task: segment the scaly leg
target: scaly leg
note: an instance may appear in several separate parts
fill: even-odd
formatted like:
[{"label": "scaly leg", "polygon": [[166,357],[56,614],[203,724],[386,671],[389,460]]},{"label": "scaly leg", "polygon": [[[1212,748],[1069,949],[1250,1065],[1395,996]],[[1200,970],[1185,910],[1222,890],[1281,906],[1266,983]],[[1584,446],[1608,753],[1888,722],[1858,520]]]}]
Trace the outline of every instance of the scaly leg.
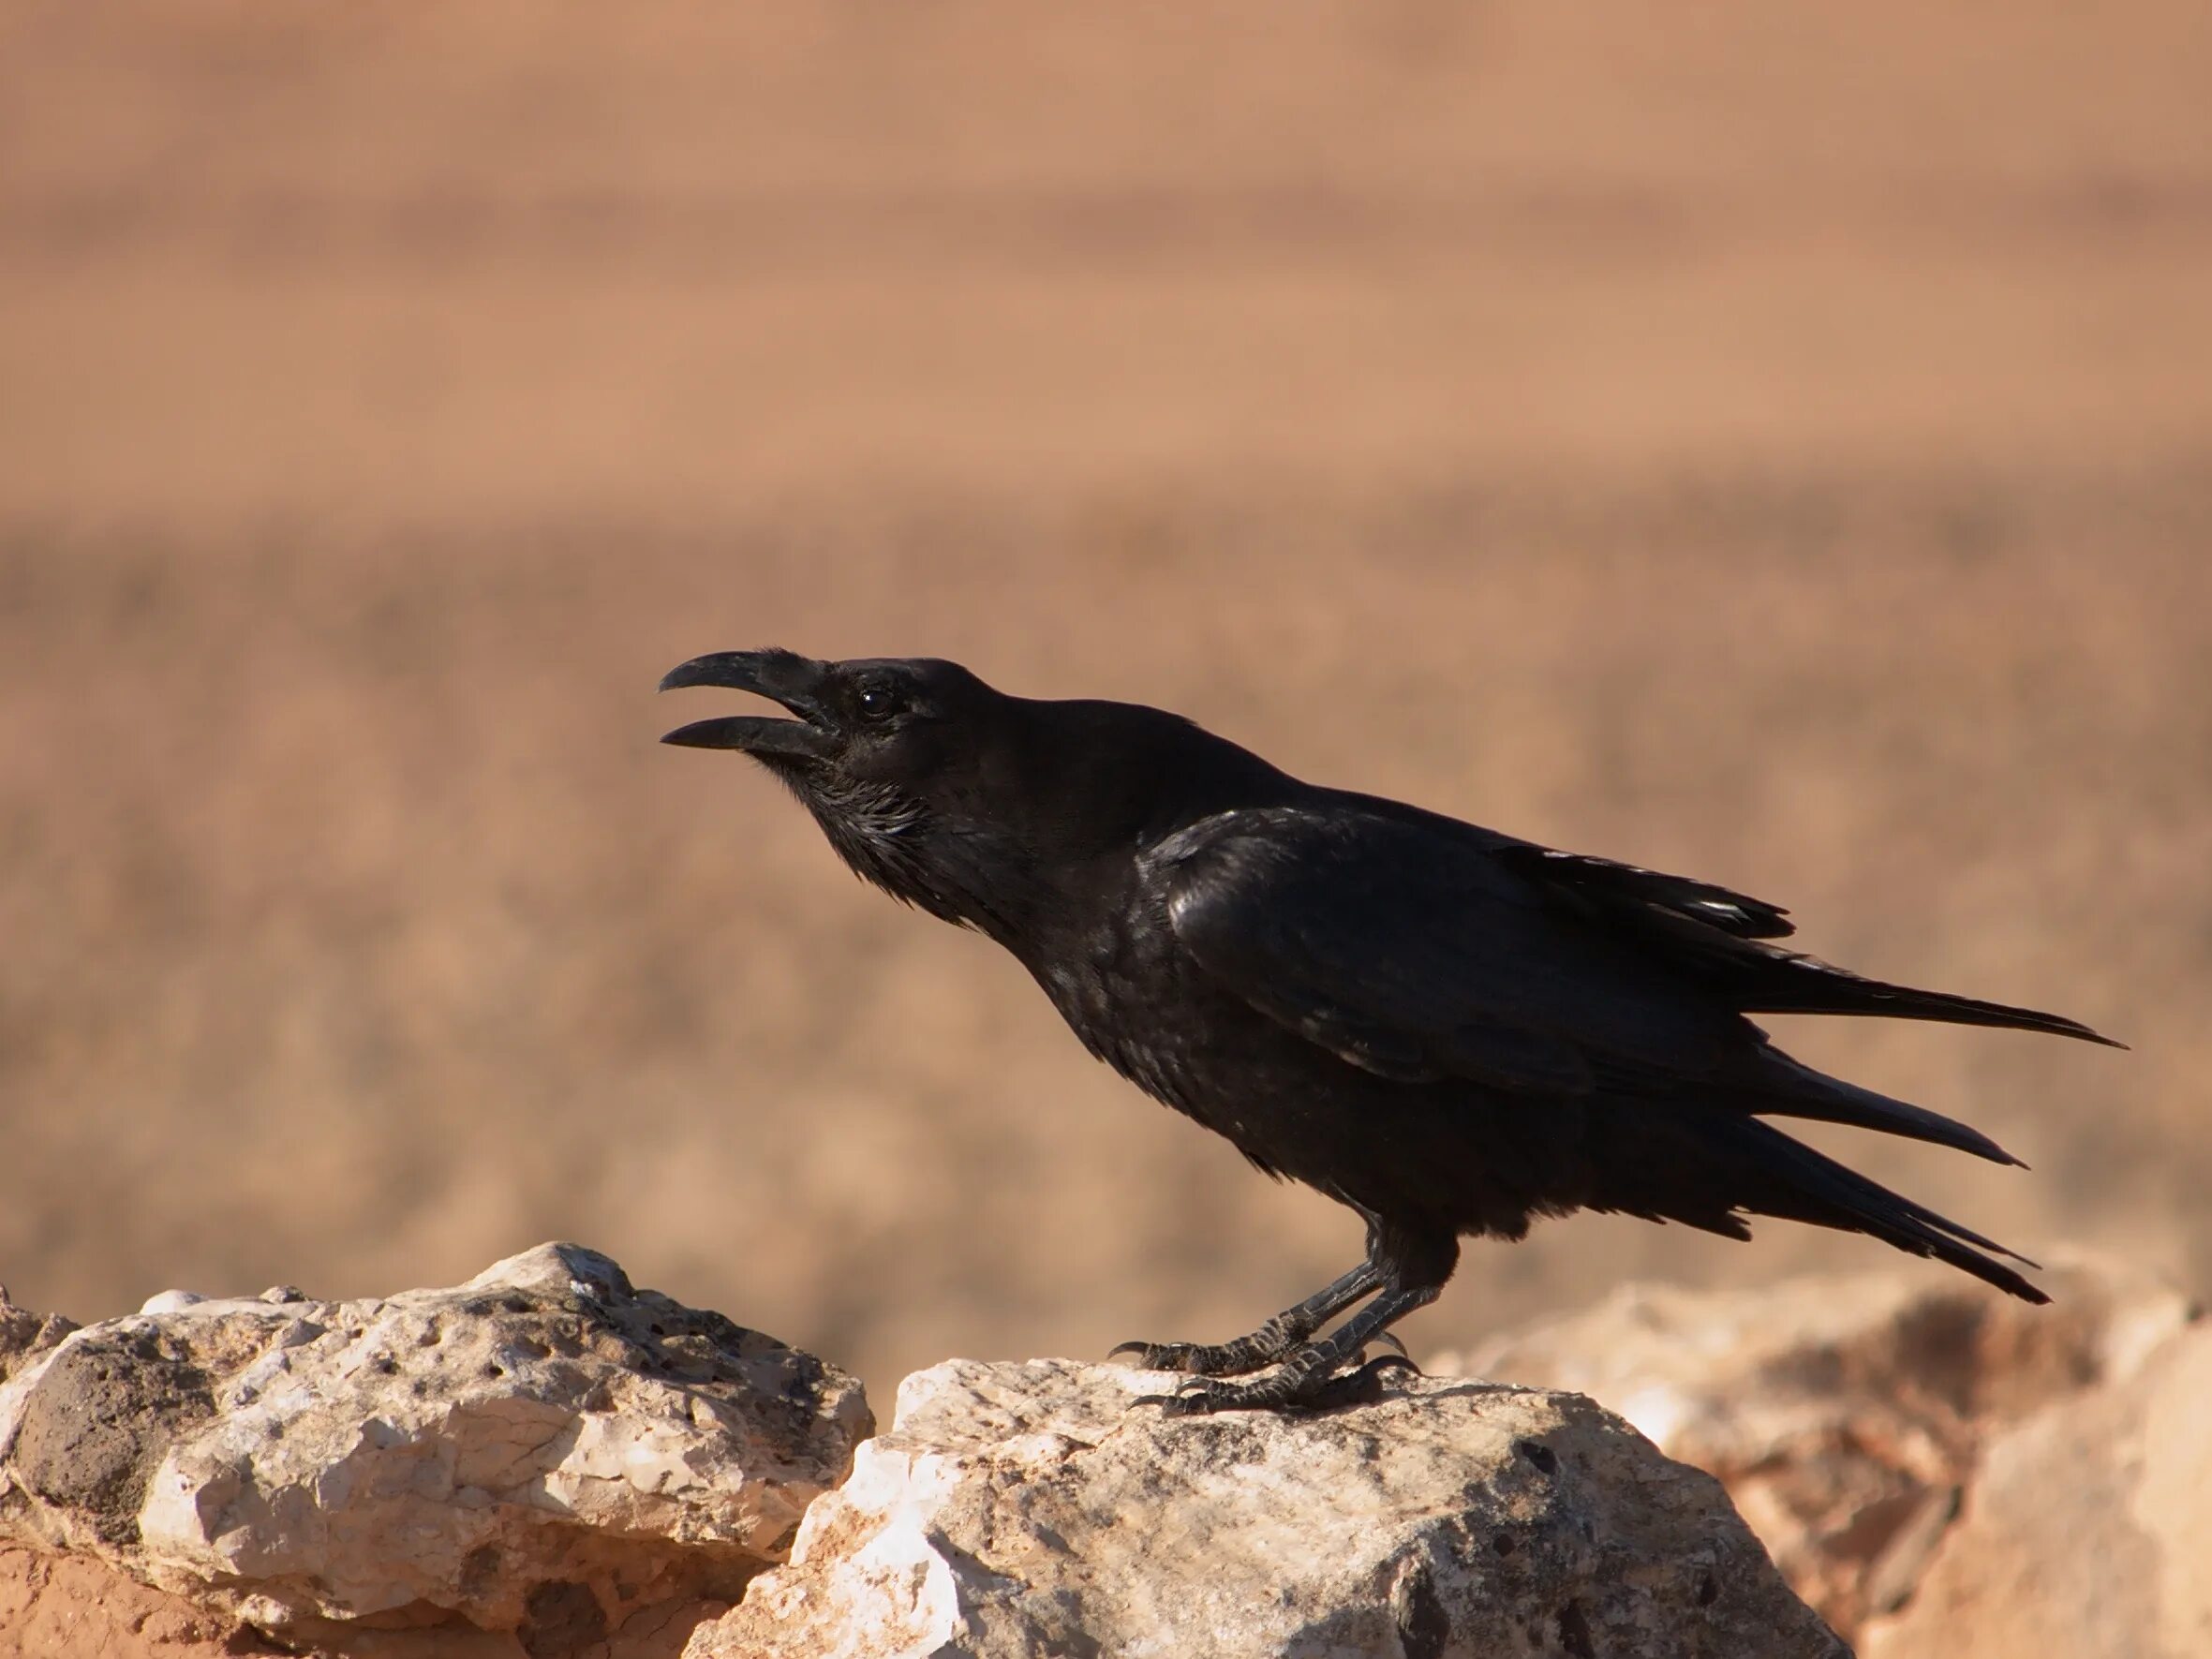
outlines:
[{"label": "scaly leg", "polygon": [[1383,1286],[1386,1269],[1371,1257],[1316,1294],[1275,1315],[1250,1335],[1219,1344],[1129,1341],[1113,1348],[1108,1358],[1133,1353],[1138,1370],[1180,1371],[1206,1377],[1234,1376],[1262,1370],[1284,1358],[1344,1310]]},{"label": "scaly leg", "polygon": [[1341,1370],[1368,1345],[1384,1337],[1389,1325],[1437,1299],[1443,1284],[1433,1283],[1386,1287],[1377,1298],[1326,1339],[1303,1343],[1284,1355],[1278,1370],[1261,1381],[1243,1384],[1225,1383],[1206,1375],[1195,1376],[1170,1396],[1148,1396],[1137,1403],[1159,1403],[1168,1415],[1192,1415],[1236,1410],[1321,1409],[1376,1399],[1380,1376],[1388,1369],[1411,1368],[1413,1362],[1400,1355],[1386,1355],[1347,1373]]}]

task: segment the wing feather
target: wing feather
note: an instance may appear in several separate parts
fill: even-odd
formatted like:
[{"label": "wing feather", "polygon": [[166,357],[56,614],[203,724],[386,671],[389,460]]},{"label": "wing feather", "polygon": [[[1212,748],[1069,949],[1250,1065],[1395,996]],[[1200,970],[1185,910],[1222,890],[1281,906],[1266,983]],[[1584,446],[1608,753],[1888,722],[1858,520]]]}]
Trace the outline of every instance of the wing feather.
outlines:
[{"label": "wing feather", "polygon": [[1454,1076],[1534,1094],[1587,1094],[1601,1075],[1625,1069],[1679,1085],[1727,1068],[1757,1037],[1735,1015],[1656,974],[1598,930],[1562,926],[1537,890],[1479,845],[1413,822],[1285,807],[1228,812],[1180,832],[1159,848],[1169,919],[1179,941],[1205,970],[1263,1013],[1364,1070],[1408,1082]]}]

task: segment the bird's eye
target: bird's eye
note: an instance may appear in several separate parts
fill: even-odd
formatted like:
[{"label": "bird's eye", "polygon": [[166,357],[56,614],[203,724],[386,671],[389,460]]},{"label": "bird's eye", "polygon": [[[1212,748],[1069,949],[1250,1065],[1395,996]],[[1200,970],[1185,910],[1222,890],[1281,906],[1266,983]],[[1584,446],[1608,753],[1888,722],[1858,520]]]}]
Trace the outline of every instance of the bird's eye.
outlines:
[{"label": "bird's eye", "polygon": [[872,721],[887,719],[900,711],[905,702],[896,688],[884,682],[874,682],[862,685],[855,691],[854,701],[855,710],[862,718]]}]

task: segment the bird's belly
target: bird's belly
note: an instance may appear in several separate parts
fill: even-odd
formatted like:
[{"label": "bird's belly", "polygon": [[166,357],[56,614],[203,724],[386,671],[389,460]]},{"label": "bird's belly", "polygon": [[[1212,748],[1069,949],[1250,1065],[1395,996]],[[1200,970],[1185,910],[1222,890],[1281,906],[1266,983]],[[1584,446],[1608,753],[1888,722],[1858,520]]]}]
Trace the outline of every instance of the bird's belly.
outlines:
[{"label": "bird's belly", "polygon": [[1250,1162],[1270,1174],[1299,1181],[1372,1215],[1417,1217],[1459,1232],[1521,1234],[1531,1212],[1556,1207],[1549,1188],[1573,1159],[1580,1111],[1548,1112],[1457,1080],[1410,1085],[1368,1072],[1316,1045],[1180,963],[1158,978],[1116,970],[1110,962],[1075,985],[1045,986],[1087,1049],[1147,1093],[1229,1140]]}]

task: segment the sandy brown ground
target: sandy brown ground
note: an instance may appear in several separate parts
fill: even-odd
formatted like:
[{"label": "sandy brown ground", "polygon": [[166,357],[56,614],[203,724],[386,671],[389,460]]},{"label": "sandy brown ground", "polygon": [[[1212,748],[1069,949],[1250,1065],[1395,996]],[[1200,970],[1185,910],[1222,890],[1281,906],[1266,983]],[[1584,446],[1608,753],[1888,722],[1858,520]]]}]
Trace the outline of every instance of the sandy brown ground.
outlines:
[{"label": "sandy brown ground", "polygon": [[[2135,1043],[2127,1056],[2012,1034],[1799,1024],[1784,1036],[1804,1057],[1974,1119],[2028,1158],[2033,1174],[1833,1135],[1868,1168],[2026,1249],[2081,1237],[2208,1279],[2212,1017],[2212,35],[2184,4],[2025,16],[2016,8],[1326,5],[1050,16],[1017,5],[776,8],[0,5],[0,1274],[22,1304],[98,1316],[168,1285],[349,1295],[453,1281],[546,1236],[585,1238],[650,1281],[890,1381],[943,1355],[1098,1354],[1119,1339],[1238,1330],[1349,1262],[1358,1229],[1322,1199],[1273,1186],[1086,1060],[1009,960],[856,887],[779,792],[741,765],[652,742],[706,703],[650,697],[659,672],[698,650],[776,641],[815,653],[935,652],[1027,693],[1123,695],[1179,706],[1308,776],[1406,795],[1530,836],[1719,879],[1793,906],[1810,948],[1872,971],[2069,1011]],[[1458,1342],[1634,1272],[1718,1282],[1866,1261],[1876,1245],[1772,1224],[1748,1247],[1586,1218],[1471,1256],[1415,1347]]]}]

